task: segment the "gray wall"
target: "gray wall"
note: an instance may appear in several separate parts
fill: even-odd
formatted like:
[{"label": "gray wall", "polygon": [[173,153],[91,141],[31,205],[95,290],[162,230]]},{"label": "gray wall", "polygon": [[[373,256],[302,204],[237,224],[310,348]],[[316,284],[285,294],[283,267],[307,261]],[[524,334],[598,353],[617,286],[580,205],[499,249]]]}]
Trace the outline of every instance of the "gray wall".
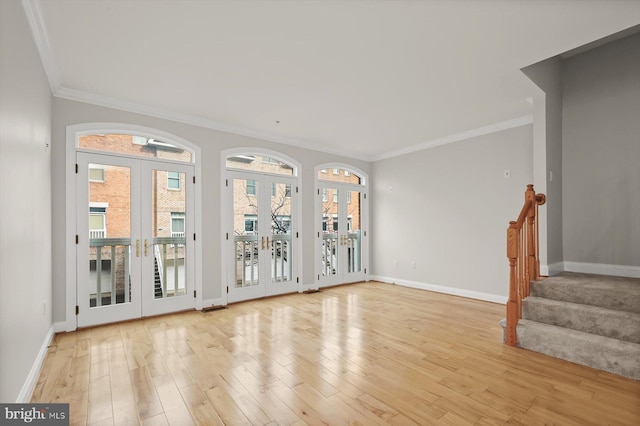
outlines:
[{"label": "gray wall", "polygon": [[[534,103],[543,101],[542,109],[534,104],[534,149],[541,156],[534,156],[534,163],[536,192],[543,192],[547,197],[546,205],[541,211],[541,218],[540,233],[545,234],[541,238],[541,245],[545,244],[546,257],[542,260],[546,265],[562,262],[563,258],[563,235],[562,154],[562,66],[560,57],[554,57],[527,67],[522,70],[542,91],[542,95],[534,96]],[[553,181],[549,178],[553,175]]]},{"label": "gray wall", "polygon": [[564,261],[615,265],[640,266],[640,34],[603,46],[567,59],[563,63],[563,164],[564,224]]},{"label": "gray wall", "polygon": [[203,192],[202,201],[203,234],[201,239],[203,250],[203,281],[204,299],[212,299],[222,297],[220,242],[222,238],[220,226],[222,206],[220,202],[221,196],[221,151],[236,147],[257,147],[281,152],[300,162],[302,171],[302,217],[301,234],[304,257],[302,283],[314,284],[314,252],[314,216],[313,191],[315,184],[314,168],[318,165],[329,162],[338,162],[353,165],[368,174],[370,170],[370,163],[339,156],[227,133],[205,128],[64,99],[54,98],[53,147],[53,221],[57,224],[53,233],[54,255],[53,259],[54,317],[55,322],[65,321],[66,297],[65,270],[65,219],[68,209],[75,207],[65,205],[66,176],[65,169],[66,153],[65,149],[66,127],[73,124],[93,122],[119,122],[149,127],[170,133],[185,139],[201,147]]},{"label": "gray wall", "polygon": [[0,402],[16,401],[52,325],[51,250],[51,155],[45,144],[51,142],[51,92],[21,4],[17,1],[0,1],[0,112],[0,223]]},{"label": "gray wall", "polygon": [[[507,297],[508,292],[508,265],[506,257],[506,231],[509,221],[517,218],[523,203],[526,186],[532,180],[532,126],[528,125],[373,163],[372,271],[374,275],[416,283],[424,283]],[[504,169],[511,170],[511,179],[504,179]],[[416,261],[416,269],[410,269],[411,261]]]}]

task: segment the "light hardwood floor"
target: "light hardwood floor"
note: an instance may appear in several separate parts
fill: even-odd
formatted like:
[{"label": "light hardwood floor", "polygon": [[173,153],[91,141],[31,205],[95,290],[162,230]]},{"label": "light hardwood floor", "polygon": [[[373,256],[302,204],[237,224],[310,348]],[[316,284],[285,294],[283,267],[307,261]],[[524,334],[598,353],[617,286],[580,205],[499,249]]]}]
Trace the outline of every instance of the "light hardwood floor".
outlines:
[{"label": "light hardwood floor", "polygon": [[314,294],[296,294],[231,305],[228,309],[210,312],[186,312],[57,335],[49,351],[31,402],[70,402],[71,424],[112,425],[216,425],[357,424],[544,425],[640,425],[640,382],[504,345],[498,321],[504,316],[505,306],[380,283],[371,282],[330,288]]}]

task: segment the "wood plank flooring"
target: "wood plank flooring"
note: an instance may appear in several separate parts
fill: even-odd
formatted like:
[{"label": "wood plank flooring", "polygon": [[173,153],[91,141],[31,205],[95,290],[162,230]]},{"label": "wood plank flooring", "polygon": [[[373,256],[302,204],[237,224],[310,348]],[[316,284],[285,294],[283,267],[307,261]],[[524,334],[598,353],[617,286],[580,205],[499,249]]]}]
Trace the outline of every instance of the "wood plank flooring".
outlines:
[{"label": "wood plank flooring", "polygon": [[505,306],[381,283],[371,282],[330,288],[314,294],[296,294],[231,305],[228,309],[204,313],[195,311],[58,334],[49,351],[31,402],[69,402],[72,425],[298,425],[387,424],[508,425],[640,425],[640,382],[504,345],[498,321],[504,316]]}]

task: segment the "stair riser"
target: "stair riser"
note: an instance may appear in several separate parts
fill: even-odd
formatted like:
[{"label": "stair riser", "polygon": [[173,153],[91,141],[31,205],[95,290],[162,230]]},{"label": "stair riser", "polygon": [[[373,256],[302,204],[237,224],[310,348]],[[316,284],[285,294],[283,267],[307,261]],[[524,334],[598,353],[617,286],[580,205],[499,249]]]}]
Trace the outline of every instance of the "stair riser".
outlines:
[{"label": "stair riser", "polygon": [[536,298],[523,300],[523,318],[570,329],[640,344],[640,315],[636,314],[577,304],[565,303]]},{"label": "stair riser", "polygon": [[585,274],[565,273],[558,276],[531,283],[531,296],[579,304],[602,307],[603,308],[640,314],[640,279],[609,277]]},{"label": "stair riser", "polygon": [[633,343],[588,334],[556,327],[542,325],[524,320],[517,327],[518,345],[523,348],[579,364],[609,372],[636,380],[640,380],[640,345]]}]

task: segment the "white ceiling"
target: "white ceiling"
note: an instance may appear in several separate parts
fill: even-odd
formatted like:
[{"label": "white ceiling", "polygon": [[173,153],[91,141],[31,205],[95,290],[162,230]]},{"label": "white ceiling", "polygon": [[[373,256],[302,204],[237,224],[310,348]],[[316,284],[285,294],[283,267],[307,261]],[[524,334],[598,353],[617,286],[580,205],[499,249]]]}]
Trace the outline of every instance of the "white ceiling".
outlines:
[{"label": "white ceiling", "polygon": [[276,141],[373,161],[498,123],[521,121],[531,114],[531,105],[525,100],[533,95],[533,86],[519,69],[636,25],[640,24],[640,1],[591,0],[517,1],[405,1],[288,1],[254,0],[231,1],[149,0],[26,0],[26,8],[55,95],[83,100]]}]

